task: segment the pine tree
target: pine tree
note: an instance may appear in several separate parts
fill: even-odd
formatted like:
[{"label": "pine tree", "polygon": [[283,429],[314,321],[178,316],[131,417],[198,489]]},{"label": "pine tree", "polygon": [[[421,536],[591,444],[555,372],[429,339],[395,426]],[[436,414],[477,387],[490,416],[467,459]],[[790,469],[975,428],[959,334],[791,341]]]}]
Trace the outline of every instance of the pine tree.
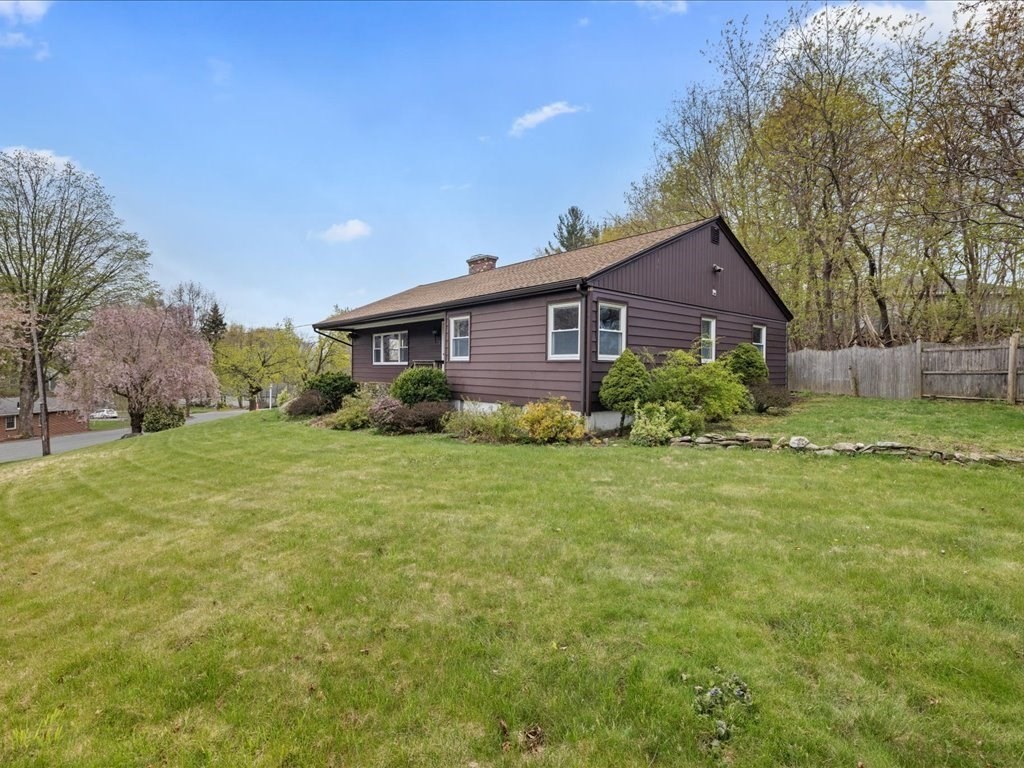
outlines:
[{"label": "pine tree", "polygon": [[218,304],[215,300],[208,312],[202,317],[200,325],[200,332],[209,344],[211,348],[215,348],[217,344],[224,335],[227,329],[227,324]]},{"label": "pine tree", "polygon": [[595,244],[600,233],[600,227],[583,213],[582,209],[576,206],[570,206],[565,214],[559,215],[555,233],[556,245],[549,242],[545,251],[546,255],[572,250]]}]

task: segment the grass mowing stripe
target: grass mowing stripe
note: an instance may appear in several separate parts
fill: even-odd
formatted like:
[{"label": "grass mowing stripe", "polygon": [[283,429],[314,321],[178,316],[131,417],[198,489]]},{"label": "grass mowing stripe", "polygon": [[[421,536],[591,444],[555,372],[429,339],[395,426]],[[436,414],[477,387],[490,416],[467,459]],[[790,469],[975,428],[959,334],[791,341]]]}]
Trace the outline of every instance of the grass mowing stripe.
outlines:
[{"label": "grass mowing stripe", "polygon": [[[1010,468],[956,467],[870,457],[845,460],[773,453],[469,445],[434,437],[392,438],[318,431],[258,413],[0,471],[3,483],[0,691],[0,762],[7,764],[357,765],[519,764],[528,748],[520,735],[535,724],[544,730],[544,748],[529,759],[539,765],[705,765],[713,762],[713,724],[693,712],[694,685],[709,683],[716,667],[743,675],[756,702],[719,751],[742,765],[1013,765],[1024,748],[1017,717],[1024,681],[1021,669],[1024,580],[1019,559],[1024,531],[1013,501],[1024,491],[1024,475]],[[503,752],[499,718],[509,725],[510,750]]]}]

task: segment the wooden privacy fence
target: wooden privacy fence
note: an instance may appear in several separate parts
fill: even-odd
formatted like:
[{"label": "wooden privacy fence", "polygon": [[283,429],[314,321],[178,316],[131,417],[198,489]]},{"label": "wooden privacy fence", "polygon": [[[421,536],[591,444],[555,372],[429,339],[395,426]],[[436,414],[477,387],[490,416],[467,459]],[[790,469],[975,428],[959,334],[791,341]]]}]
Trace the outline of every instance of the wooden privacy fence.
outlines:
[{"label": "wooden privacy fence", "polygon": [[857,347],[830,351],[802,350],[788,354],[788,380],[790,390],[894,399],[911,399],[925,397],[990,400],[1005,400],[1011,403],[1024,402],[1024,351],[1019,330],[1007,342],[971,345],[948,345],[917,342],[906,346],[885,349]]}]

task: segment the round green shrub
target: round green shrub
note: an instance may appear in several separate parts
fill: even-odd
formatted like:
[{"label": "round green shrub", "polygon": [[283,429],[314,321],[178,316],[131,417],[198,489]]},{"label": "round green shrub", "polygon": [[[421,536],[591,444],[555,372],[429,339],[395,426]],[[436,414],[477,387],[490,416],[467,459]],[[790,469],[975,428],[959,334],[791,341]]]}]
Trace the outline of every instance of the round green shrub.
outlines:
[{"label": "round green shrub", "polygon": [[162,431],[182,426],[185,422],[185,415],[183,410],[173,405],[151,405],[146,409],[143,419],[143,432],[148,433]]},{"label": "round green shrub", "polygon": [[357,385],[348,374],[340,372],[329,372],[310,377],[306,382],[306,389],[318,392],[322,399],[323,413],[336,412],[341,406],[344,398],[356,391]]},{"label": "round green shrub", "polygon": [[446,401],[451,399],[451,394],[446,375],[444,371],[436,368],[419,367],[409,369],[400,374],[391,385],[390,394],[403,404],[409,406],[422,402]]},{"label": "round green shrub", "polygon": [[735,374],[744,385],[748,387],[755,382],[767,381],[769,373],[761,352],[752,343],[742,343],[722,357],[722,360],[730,371]]},{"label": "round green shrub", "polygon": [[600,401],[607,409],[621,412],[620,431],[626,415],[634,413],[635,403],[646,401],[651,383],[651,377],[646,367],[637,355],[627,348],[621,354],[604,377],[600,385],[599,396]]}]

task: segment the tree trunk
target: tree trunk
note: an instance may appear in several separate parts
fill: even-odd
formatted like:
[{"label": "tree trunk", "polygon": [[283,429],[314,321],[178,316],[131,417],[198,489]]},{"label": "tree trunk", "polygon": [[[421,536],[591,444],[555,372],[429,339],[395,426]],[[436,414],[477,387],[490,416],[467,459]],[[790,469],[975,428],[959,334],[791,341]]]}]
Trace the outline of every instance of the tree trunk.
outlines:
[{"label": "tree trunk", "polygon": [[250,395],[248,402],[248,411],[254,411],[258,410],[256,397]]},{"label": "tree trunk", "polygon": [[131,430],[131,434],[142,434],[143,430],[143,425],[144,411],[129,411]]},{"label": "tree trunk", "polygon": [[19,437],[27,439],[33,437],[33,408],[37,395],[37,383],[33,351],[29,348],[21,351],[20,358],[19,383],[19,415],[18,419]]}]

